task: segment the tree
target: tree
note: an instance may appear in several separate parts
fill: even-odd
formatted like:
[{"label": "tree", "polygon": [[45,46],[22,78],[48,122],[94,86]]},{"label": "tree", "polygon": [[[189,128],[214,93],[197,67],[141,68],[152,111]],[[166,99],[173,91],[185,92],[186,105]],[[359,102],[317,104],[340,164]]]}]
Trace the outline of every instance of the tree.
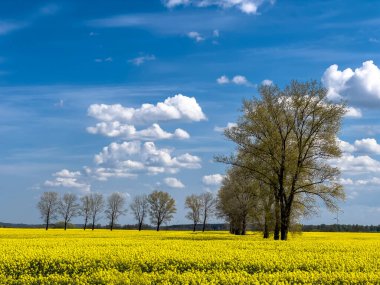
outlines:
[{"label": "tree", "polygon": [[138,223],[138,230],[141,231],[143,224],[145,218],[148,211],[149,205],[146,195],[139,195],[134,198],[130,206],[130,210],[131,209],[134,216]]},{"label": "tree", "polygon": [[256,181],[251,177],[249,172],[244,169],[236,167],[232,167],[228,172],[227,175],[222,182],[222,185],[218,192],[218,198],[216,207],[220,216],[227,218],[227,219],[230,224],[230,232],[239,235],[245,235],[249,217],[254,215],[251,213],[258,211],[257,202],[258,190]]},{"label": "tree", "polygon": [[201,218],[201,212],[202,204],[200,196],[193,194],[191,195],[186,197],[185,204],[185,208],[189,209],[188,213],[186,214],[186,218],[192,221],[193,223],[193,231],[194,233],[196,229],[196,225],[200,222]]},{"label": "tree", "polygon": [[124,208],[125,203],[125,199],[122,193],[116,192],[114,192],[108,197],[107,202],[106,210],[105,212],[110,224],[110,229],[112,232],[115,223],[117,222],[118,218],[126,212]]},{"label": "tree", "polygon": [[86,230],[89,218],[90,218],[91,214],[91,198],[90,194],[89,194],[80,198],[81,202],[80,210],[80,214],[84,217],[84,225],[83,229]]},{"label": "tree", "polygon": [[[314,81],[303,83],[292,81],[289,86],[282,90],[272,84],[259,87],[260,98],[243,101],[243,114],[236,127],[226,130],[225,135],[238,145],[238,155],[229,157],[217,158],[217,160],[249,169],[258,180],[267,185],[274,195],[276,204],[279,208],[281,239],[286,240],[296,204],[298,213],[306,212],[312,207],[316,205],[316,198],[320,198],[329,209],[336,209],[338,200],[344,199],[343,187],[337,182],[340,172],[328,162],[329,159],[338,158],[341,154],[336,137],[341,125],[342,118],[346,111],[345,105],[341,103],[335,104],[327,99],[327,90]],[[251,163],[243,163],[236,158],[250,156]]]},{"label": "tree", "polygon": [[216,201],[212,193],[208,192],[207,192],[200,195],[201,207],[201,214],[203,219],[203,223],[202,230],[204,233],[206,226],[206,224],[208,219],[213,213],[215,209]]},{"label": "tree", "polygon": [[150,214],[152,224],[156,224],[156,230],[159,231],[160,225],[164,222],[169,222],[173,218],[173,214],[176,213],[175,200],[166,192],[156,190],[149,195],[147,199],[150,206],[149,212]]},{"label": "tree", "polygon": [[77,215],[78,215],[79,208],[79,204],[77,202],[77,197],[75,194],[69,193],[65,193],[61,199],[60,200],[58,206],[58,212],[61,216],[63,218],[64,226],[64,230],[68,229],[67,228],[67,225],[70,221],[71,219]]},{"label": "tree", "polygon": [[94,230],[95,226],[96,223],[99,218],[99,213],[103,211],[104,207],[104,199],[102,194],[98,193],[93,193],[91,194],[90,195],[90,214],[92,221],[92,230]]},{"label": "tree", "polygon": [[56,219],[59,202],[59,198],[58,193],[54,192],[44,192],[41,197],[39,203],[38,201],[37,208],[39,209],[41,216],[42,220],[45,222],[46,226],[46,230],[48,230],[49,225],[50,221]]}]

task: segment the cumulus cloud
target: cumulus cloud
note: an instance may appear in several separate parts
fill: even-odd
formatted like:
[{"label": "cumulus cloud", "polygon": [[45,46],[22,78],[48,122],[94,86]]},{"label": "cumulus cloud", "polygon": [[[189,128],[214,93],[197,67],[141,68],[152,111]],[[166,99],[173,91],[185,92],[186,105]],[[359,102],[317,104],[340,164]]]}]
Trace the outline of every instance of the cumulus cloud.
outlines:
[{"label": "cumulus cloud", "polygon": [[209,175],[203,176],[202,181],[202,183],[209,186],[212,185],[220,185],[223,180],[225,176],[220,174],[211,174],[213,175]]},{"label": "cumulus cloud", "polygon": [[236,75],[231,78],[233,79],[231,79],[225,75],[223,75],[216,79],[218,84],[225,84],[232,83],[237,85],[241,85],[250,86],[252,85],[245,76],[241,75]]},{"label": "cumulus cloud", "polygon": [[237,124],[235,123],[229,122],[228,121],[227,126],[223,127],[214,126],[216,127],[214,127],[214,131],[219,132],[223,132],[227,129],[229,129],[237,126]]},{"label": "cumulus cloud", "polygon": [[[177,6],[188,5],[192,5],[196,7],[206,7],[215,6],[223,9],[236,8],[242,12],[246,14],[257,14],[258,7],[267,1],[259,0],[164,0],[163,2],[165,6],[169,8],[173,8]],[[273,5],[274,1],[272,0],[268,2]]]},{"label": "cumulus cloud", "polygon": [[376,155],[380,154],[380,143],[379,145],[375,138],[362,138],[364,139],[357,140],[352,144],[349,143],[342,140],[338,139],[338,143],[341,150],[345,153],[351,153],[355,152],[364,153],[374,154]]},{"label": "cumulus cloud", "polygon": [[188,33],[187,36],[192,39],[196,41],[197,42],[199,42],[204,41],[204,37],[199,33],[195,31],[192,31]]},{"label": "cumulus cloud", "polygon": [[373,61],[364,61],[361,67],[354,69],[348,68],[344,70],[339,70],[338,65],[334,64],[327,68],[323,75],[322,80],[323,83],[328,90],[328,97],[333,100],[344,99],[355,106],[373,107],[380,105],[380,69],[375,65]]},{"label": "cumulus cloud", "polygon": [[266,79],[262,81],[261,84],[264,85],[268,85],[266,86],[273,85],[273,81],[268,79]]},{"label": "cumulus cloud", "polygon": [[159,121],[179,120],[196,121],[201,121],[207,119],[201,108],[194,97],[188,97],[181,94],[178,94],[173,97],[167,98],[164,102],[160,102],[155,105],[151,104],[144,104],[139,108],[132,108],[124,107],[119,104],[110,105],[102,104],[93,104],[88,109],[88,115],[102,121],[108,122],[115,121],[126,123],[138,124],[155,123]]},{"label": "cumulus cloud", "polygon": [[[149,174],[169,173],[171,174],[176,173],[181,169],[192,169],[201,168],[201,159],[188,153],[177,156],[172,156],[172,150],[165,148],[157,148],[154,142],[148,142],[142,143],[138,141],[131,141],[133,142],[112,143],[108,146],[104,147],[102,151],[94,157],[95,163],[102,169],[101,173],[107,173],[109,177],[113,176],[117,176],[131,177],[137,173],[142,172]],[[92,171],[91,174],[96,174],[96,171]],[[107,178],[106,174],[103,174],[103,177]]]},{"label": "cumulus cloud", "polygon": [[87,128],[87,131],[92,134],[100,134],[109,137],[121,137],[128,140],[156,140],[177,138],[180,139],[187,139],[191,137],[187,132],[182,129],[178,128],[172,133],[167,132],[160,127],[157,123],[153,124],[148,128],[137,131],[133,125],[123,124],[117,121],[111,122],[105,122],[97,123],[96,126]]},{"label": "cumulus cloud", "polygon": [[380,162],[372,158],[367,155],[363,155],[355,156],[351,154],[344,153],[341,158],[331,160],[331,164],[339,169],[346,174],[352,174],[356,175],[357,174],[380,173]]},{"label": "cumulus cloud", "polygon": [[153,55],[142,55],[144,56],[140,56],[129,60],[127,61],[137,66],[139,66],[143,64],[148,61],[152,61],[156,59],[157,58]]},{"label": "cumulus cloud", "polygon": [[44,186],[47,187],[56,187],[73,188],[83,192],[89,192],[90,190],[90,185],[78,181],[79,177],[81,177],[81,173],[79,171],[73,172],[66,169],[64,169],[60,171],[53,174],[55,178],[52,180],[47,180],[44,182]]},{"label": "cumulus cloud", "polygon": [[218,84],[228,84],[230,81],[228,77],[224,75],[221,76],[216,80]]},{"label": "cumulus cloud", "polygon": [[172,188],[184,188],[185,186],[181,181],[176,178],[170,177],[164,179],[164,183],[168,186]]},{"label": "cumulus cloud", "polygon": [[362,113],[360,109],[352,107],[348,107],[346,110],[346,112],[344,116],[344,117],[351,118],[360,118],[362,117]]}]

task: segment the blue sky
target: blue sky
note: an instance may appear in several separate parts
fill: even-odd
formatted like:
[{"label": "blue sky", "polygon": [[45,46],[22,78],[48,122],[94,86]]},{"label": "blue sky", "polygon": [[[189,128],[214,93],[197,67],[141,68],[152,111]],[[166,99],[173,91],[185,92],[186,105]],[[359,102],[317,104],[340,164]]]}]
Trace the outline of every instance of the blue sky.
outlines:
[{"label": "blue sky", "polygon": [[[282,1],[249,0],[89,1],[9,1],[0,1],[0,193],[0,220],[6,222],[38,223],[39,215],[35,205],[43,191],[73,192],[82,195],[90,191],[108,194],[114,191],[124,192],[128,198],[141,193],[148,193],[157,188],[167,191],[177,199],[178,211],[173,223],[185,222],[183,204],[185,195],[207,191],[215,192],[226,167],[212,161],[215,154],[230,154],[235,147],[223,138],[222,129],[238,118],[242,99],[257,96],[257,85],[274,83],[282,87],[292,80],[322,80],[332,99],[343,98],[350,105],[339,137],[344,155],[332,163],[342,169],[342,181],[346,189],[347,196],[340,219],[341,223],[378,224],[380,213],[380,71],[378,67],[380,63],[380,3],[373,1]],[[320,215],[309,219],[304,223],[333,223],[334,215],[322,210]],[[128,213],[120,223],[134,222]]]}]

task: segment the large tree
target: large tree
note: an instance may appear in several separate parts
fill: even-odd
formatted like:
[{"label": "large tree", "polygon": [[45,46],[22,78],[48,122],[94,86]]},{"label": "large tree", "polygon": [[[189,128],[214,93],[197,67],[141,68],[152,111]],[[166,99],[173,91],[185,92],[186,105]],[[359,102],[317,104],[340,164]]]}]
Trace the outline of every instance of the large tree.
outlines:
[{"label": "large tree", "polygon": [[193,194],[191,195],[186,197],[185,202],[185,207],[189,210],[186,215],[186,218],[192,221],[193,223],[193,231],[195,232],[197,224],[201,221],[201,214],[202,204],[201,197],[198,195]]},{"label": "large tree", "polygon": [[130,208],[134,216],[138,223],[138,230],[141,231],[144,221],[145,218],[148,212],[149,206],[148,200],[146,195],[144,194],[142,195],[135,196],[131,204],[130,203]]},{"label": "large tree", "polygon": [[[281,239],[286,241],[290,225],[291,218],[294,214],[295,204],[298,210],[307,209],[316,204],[316,198],[320,198],[329,209],[336,209],[337,201],[344,198],[343,187],[338,182],[339,170],[329,164],[329,159],[338,158],[341,154],[336,137],[340,129],[342,118],[346,111],[344,104],[336,104],[327,99],[327,90],[315,81],[303,83],[293,81],[282,90],[273,85],[264,85],[259,88],[260,98],[243,101],[243,114],[236,127],[226,130],[225,135],[237,144],[239,155],[218,160],[249,169],[259,181],[266,184],[275,197],[275,203],[279,205],[280,217]],[[249,156],[254,163],[243,163],[236,158]]]},{"label": "large tree", "polygon": [[106,210],[105,212],[107,217],[109,221],[110,229],[112,231],[115,224],[120,216],[124,214],[127,211],[124,209],[125,201],[126,203],[125,198],[123,194],[118,192],[114,192],[108,197],[107,201]]},{"label": "large tree", "polygon": [[39,209],[41,216],[42,220],[45,222],[45,229],[48,230],[49,225],[52,220],[56,219],[59,202],[59,196],[57,192],[44,192],[41,197],[39,203],[38,201],[37,208]]},{"label": "large tree", "polygon": [[75,194],[71,193],[65,193],[60,200],[58,206],[58,211],[63,220],[64,224],[64,230],[68,229],[67,228],[67,225],[71,220],[74,217],[78,215],[79,211],[79,205],[77,202],[77,197]]},{"label": "large tree", "polygon": [[177,212],[176,211],[175,200],[171,197],[169,193],[157,190],[148,195],[148,202],[150,206],[149,212],[151,218],[151,222],[156,225],[156,230],[159,231],[160,225],[164,222],[169,222],[173,218],[173,214]]}]

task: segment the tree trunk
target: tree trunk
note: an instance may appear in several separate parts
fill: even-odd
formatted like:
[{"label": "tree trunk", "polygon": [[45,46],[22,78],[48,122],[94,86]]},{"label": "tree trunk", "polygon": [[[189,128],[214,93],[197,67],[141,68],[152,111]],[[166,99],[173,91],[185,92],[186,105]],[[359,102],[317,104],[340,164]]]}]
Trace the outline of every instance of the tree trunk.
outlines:
[{"label": "tree trunk", "polygon": [[66,232],[67,226],[67,220],[65,220],[64,225],[64,229]]},{"label": "tree trunk", "polygon": [[45,229],[48,230],[49,220],[50,216],[48,212],[46,220],[46,225]]},{"label": "tree trunk", "polygon": [[141,231],[142,227],[142,222],[140,222],[139,225],[138,230]]},{"label": "tree trunk", "polygon": [[275,221],[274,236],[274,240],[279,240],[280,238],[280,211],[279,202],[278,198],[276,198],[275,207]]},{"label": "tree trunk", "polygon": [[159,221],[157,224],[156,231],[159,231],[160,225]]},{"label": "tree trunk", "polygon": [[245,235],[246,233],[246,215],[244,215],[242,221],[242,226],[241,235]]},{"label": "tree trunk", "polygon": [[113,230],[114,222],[114,218],[112,217],[111,219],[110,228],[111,232]]},{"label": "tree trunk", "polygon": [[196,223],[194,223],[193,226],[193,232],[195,232],[196,228]]},{"label": "tree trunk", "polygon": [[87,226],[88,218],[87,215],[84,222],[84,228],[82,229],[86,230]]},{"label": "tree trunk", "polygon": [[288,236],[289,227],[290,217],[290,212],[285,205],[282,205],[281,208],[281,240],[287,240]]},{"label": "tree trunk", "polygon": [[207,216],[205,213],[204,218],[202,230],[202,232],[204,232],[206,227],[206,224]]},{"label": "tree trunk", "polygon": [[92,232],[94,230],[95,226],[95,216],[93,216],[92,221]]},{"label": "tree trunk", "polygon": [[264,239],[268,239],[269,237],[269,229],[267,219],[267,215],[265,218],[264,224],[263,237]]}]

